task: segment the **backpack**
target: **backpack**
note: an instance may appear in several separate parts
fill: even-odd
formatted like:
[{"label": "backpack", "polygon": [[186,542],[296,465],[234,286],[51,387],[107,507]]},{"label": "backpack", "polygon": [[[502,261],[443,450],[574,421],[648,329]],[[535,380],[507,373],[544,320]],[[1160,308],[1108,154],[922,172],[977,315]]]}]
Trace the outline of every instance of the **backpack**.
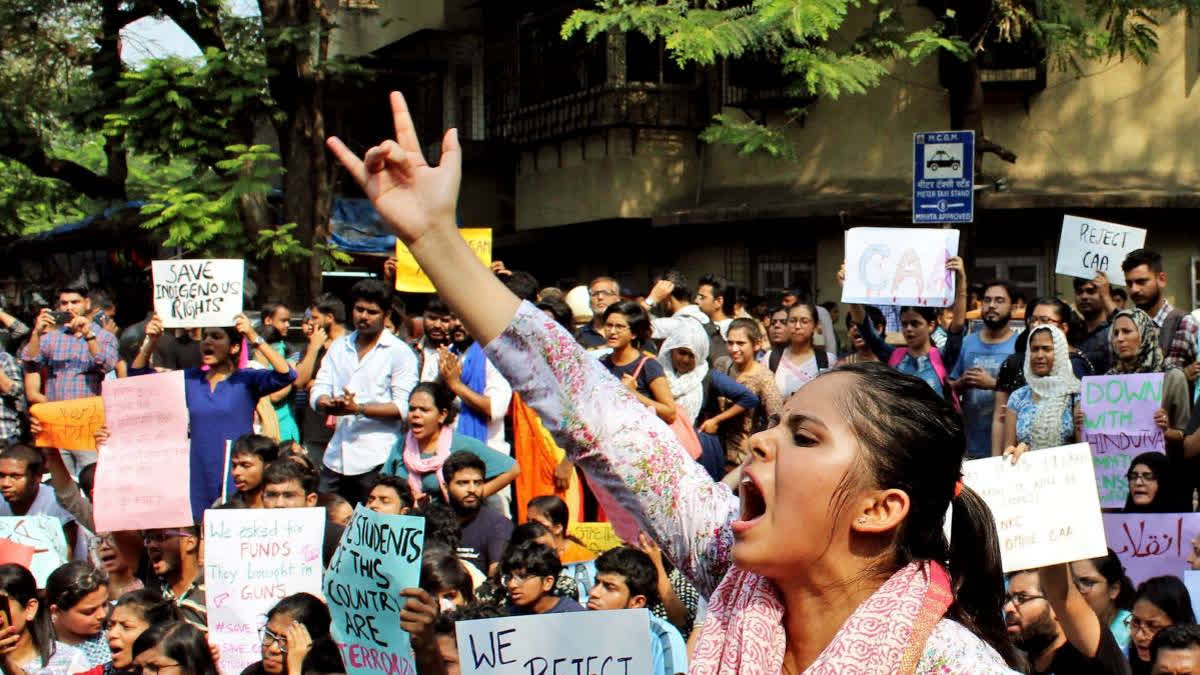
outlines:
[{"label": "backpack", "polygon": [[[931,347],[929,355],[931,365],[943,387],[943,392],[948,393],[948,397],[956,410],[961,412],[961,405],[958,396],[949,385],[948,374],[941,356],[940,350],[935,347]],[[889,358],[888,365],[896,369],[908,354],[907,349],[903,348],[895,348]]]},{"label": "backpack", "polygon": [[708,323],[702,325],[709,337],[710,345],[710,351],[708,360],[711,367],[717,364],[718,360],[724,358],[728,360],[729,355],[728,346],[726,340],[721,336],[720,329],[711,319]]},{"label": "backpack", "polygon": [[[814,346],[814,357],[817,365],[818,373],[829,369],[828,353],[822,348],[818,348]],[[769,368],[772,373],[776,373],[785,348],[779,347],[772,348],[769,358]]]}]

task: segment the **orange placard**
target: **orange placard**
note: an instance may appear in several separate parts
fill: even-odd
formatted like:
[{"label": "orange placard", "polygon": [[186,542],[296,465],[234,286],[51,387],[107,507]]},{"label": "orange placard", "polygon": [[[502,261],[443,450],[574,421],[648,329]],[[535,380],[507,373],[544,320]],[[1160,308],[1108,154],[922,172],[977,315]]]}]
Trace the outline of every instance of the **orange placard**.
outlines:
[{"label": "orange placard", "polygon": [[568,533],[576,538],[589,550],[598,555],[614,548],[620,547],[624,544],[615,532],[611,522],[576,522],[568,525]]},{"label": "orange placard", "polygon": [[95,434],[104,424],[104,410],[102,398],[97,396],[78,399],[34,404],[30,409],[30,414],[41,423],[41,432],[35,437],[35,445],[39,447],[50,447],[71,450],[96,451]]}]

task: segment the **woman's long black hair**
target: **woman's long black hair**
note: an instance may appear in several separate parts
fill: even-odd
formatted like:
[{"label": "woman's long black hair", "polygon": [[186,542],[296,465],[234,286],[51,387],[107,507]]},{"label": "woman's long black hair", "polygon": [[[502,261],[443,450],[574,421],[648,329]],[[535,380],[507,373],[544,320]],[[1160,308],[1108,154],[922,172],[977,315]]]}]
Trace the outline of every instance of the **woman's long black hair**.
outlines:
[{"label": "woman's long black hair", "polygon": [[[1134,598],[1134,603],[1144,600],[1158,608],[1171,619],[1173,625],[1182,624],[1195,624],[1196,620],[1188,591],[1181,578],[1171,575],[1164,575],[1150,578],[1138,585]],[[1128,658],[1134,675],[1150,674],[1153,664],[1141,661],[1137,653],[1135,646],[1131,643],[1128,649]]]},{"label": "woman's long black hair", "polygon": [[[902,490],[910,497],[909,513],[897,531],[894,564],[898,568],[914,561],[937,561],[947,566],[955,599],[945,614],[991,645],[1011,667],[1020,668],[1023,661],[1007,633],[1002,610],[1004,585],[999,542],[992,513],[981,497],[965,486],[956,499],[956,485],[960,480],[966,441],[961,415],[920,378],[904,374],[881,363],[870,362],[839,367],[828,373],[854,374],[860,381],[845,388],[839,403],[864,452],[860,452],[867,480],[880,488]],[[944,518],[953,499],[950,543],[943,532]]]},{"label": "woman's long black hair", "polygon": [[184,621],[153,624],[135,640],[131,652],[134,657],[157,646],[162,654],[180,664],[181,672],[191,675],[220,675],[214,662],[204,633],[198,628]]},{"label": "woman's long black hair", "polygon": [[[0,601],[4,601],[6,596],[16,601],[22,611],[30,601],[38,599],[36,581],[31,572],[21,565],[13,564],[2,564],[0,568]],[[56,645],[55,634],[47,605],[39,601],[38,607],[34,619],[26,625],[44,668],[55,653]]]}]

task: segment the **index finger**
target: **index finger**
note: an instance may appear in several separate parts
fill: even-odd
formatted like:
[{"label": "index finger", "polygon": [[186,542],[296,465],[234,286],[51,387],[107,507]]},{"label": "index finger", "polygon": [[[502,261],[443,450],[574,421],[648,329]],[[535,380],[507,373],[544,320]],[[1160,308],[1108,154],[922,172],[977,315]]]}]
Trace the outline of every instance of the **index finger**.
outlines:
[{"label": "index finger", "polygon": [[353,177],[360,186],[365,188],[367,177],[367,172],[363,161],[337,137],[333,136],[326,139],[326,146]]},{"label": "index finger", "polygon": [[427,164],[422,152],[408,106],[404,97],[400,92],[394,91],[389,95],[392,109],[396,140],[403,150],[415,158],[413,162],[414,166],[426,166]]}]

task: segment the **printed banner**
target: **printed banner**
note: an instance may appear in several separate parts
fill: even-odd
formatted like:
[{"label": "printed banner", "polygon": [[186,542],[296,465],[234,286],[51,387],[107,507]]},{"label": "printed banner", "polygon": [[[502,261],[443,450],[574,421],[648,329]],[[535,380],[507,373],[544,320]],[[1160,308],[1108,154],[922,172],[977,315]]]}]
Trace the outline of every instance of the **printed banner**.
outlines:
[{"label": "printed banner", "polygon": [[163,373],[103,381],[102,389],[109,437],[103,447],[96,470],[94,515],[97,532],[167,528],[193,525],[190,501],[190,446],[187,434],[189,420],[184,391],[183,370]]},{"label": "printed banner", "polygon": [[498,618],[457,622],[455,629],[462,675],[523,675],[593,673],[628,675],[654,673],[650,644],[649,612],[645,609],[630,610],[606,610]]},{"label": "printed banner", "polygon": [[1184,572],[1192,568],[1188,558],[1193,558],[1193,546],[1200,532],[1200,513],[1152,514],[1126,514],[1104,513],[1103,518],[1108,545],[1120,558],[1134,586],[1149,578],[1164,575],[1183,576]]},{"label": "printed banner", "polygon": [[185,328],[219,326],[233,326],[235,317],[243,311],[244,261],[239,259],[152,260],[153,294],[154,310],[162,320],[164,328]]},{"label": "printed banner", "polygon": [[1121,270],[1121,265],[1128,253],[1144,247],[1147,231],[1144,229],[1069,215],[1064,215],[1055,273],[1092,280],[1099,272],[1104,272],[1112,285],[1124,285],[1124,276]]},{"label": "printed banner", "polygon": [[1093,475],[1091,454],[1087,445],[1080,443],[1062,447],[1026,452],[1014,466],[1008,457],[994,457],[963,462],[963,482],[985,499],[995,519],[1000,543],[1003,571],[1009,572],[1106,555],[1105,534]]},{"label": "printed banner", "polygon": [[[36,579],[38,588],[44,588],[46,579],[52,572],[70,559],[70,553],[60,520],[48,515],[0,517],[0,539],[5,539],[15,544],[33,548],[28,568]],[[23,551],[8,546],[8,553],[23,555]]]},{"label": "printed banner", "polygon": [[341,650],[347,674],[391,674],[416,675],[409,634],[400,627],[401,590],[418,586],[424,542],[424,518],[379,514],[359,504],[325,576],[325,598],[333,615],[332,633]]},{"label": "printed banner", "polygon": [[881,305],[914,305],[944,307],[952,304],[955,292],[953,272],[946,269],[946,262],[957,254],[960,232],[954,229],[886,228],[861,227],[848,229],[845,234],[845,254],[847,278],[842,293],[842,302]]},{"label": "printed banner", "polygon": [[[435,293],[435,287],[405,245],[397,239],[396,246],[396,266],[395,289],[402,292],[419,293]],[[492,261],[492,228],[463,228],[458,231],[484,266],[490,265]]]},{"label": "printed banner", "polygon": [[584,547],[596,554],[600,554],[624,544],[616,534],[612,522],[577,522],[569,524],[568,533],[579,540]]},{"label": "printed banner", "polygon": [[1129,489],[1126,476],[1132,459],[1145,452],[1165,452],[1163,432],[1154,422],[1154,414],[1162,405],[1163,373],[1149,373],[1145,374],[1092,376],[1082,378],[1081,393],[1081,406],[1084,419],[1083,434],[1092,451],[1101,506],[1105,508],[1124,508]]},{"label": "printed banner", "polygon": [[206,511],[204,520],[206,605],[208,614],[209,641],[220,648],[219,670],[224,673],[239,673],[262,658],[258,630],[265,625],[267,612],[281,599],[303,591],[321,598],[322,568],[321,556],[326,516],[325,508],[292,508],[288,509],[222,509]]},{"label": "printed banner", "polygon": [[96,451],[95,433],[104,425],[105,418],[102,399],[98,396],[77,399],[33,404],[28,412],[41,422],[41,432],[36,435],[35,442],[36,447],[44,447],[86,451]]}]

